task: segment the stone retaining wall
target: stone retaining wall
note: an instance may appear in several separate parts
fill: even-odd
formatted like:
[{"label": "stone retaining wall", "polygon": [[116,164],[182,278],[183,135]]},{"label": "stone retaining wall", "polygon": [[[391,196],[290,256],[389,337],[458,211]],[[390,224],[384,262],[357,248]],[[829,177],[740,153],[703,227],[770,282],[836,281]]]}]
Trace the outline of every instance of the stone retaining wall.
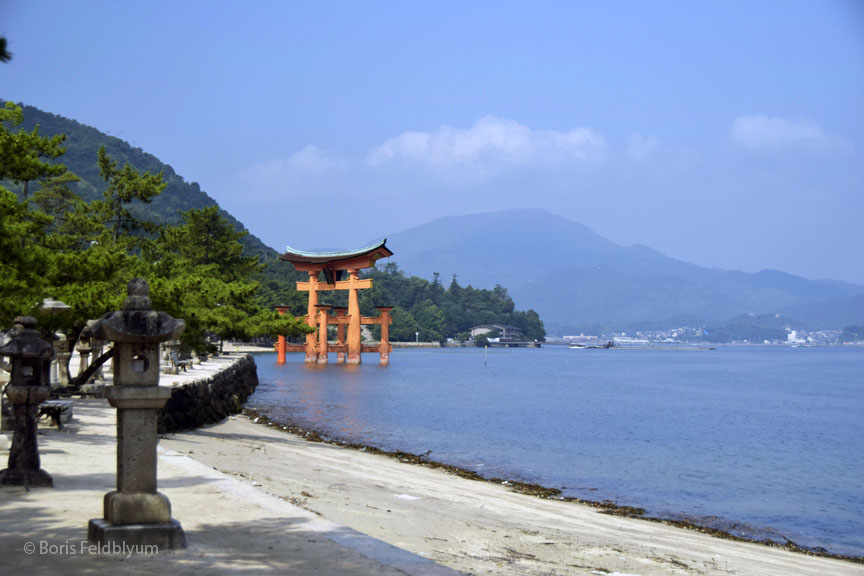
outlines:
[{"label": "stone retaining wall", "polygon": [[242,412],[242,405],[259,384],[255,362],[251,355],[247,355],[224,370],[207,379],[195,381],[172,388],[172,396],[167,402],[160,416],[158,429],[160,434],[194,429],[207,424],[217,423],[232,414],[236,414]]}]

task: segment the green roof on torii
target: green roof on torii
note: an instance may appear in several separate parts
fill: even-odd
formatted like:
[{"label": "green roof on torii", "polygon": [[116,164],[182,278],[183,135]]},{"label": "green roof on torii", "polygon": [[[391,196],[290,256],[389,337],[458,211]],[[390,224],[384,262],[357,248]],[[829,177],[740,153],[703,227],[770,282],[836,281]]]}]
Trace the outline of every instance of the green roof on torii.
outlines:
[{"label": "green roof on torii", "polygon": [[298,250],[290,247],[286,247],[286,252],[278,258],[282,260],[294,263],[307,264],[333,264],[362,257],[367,256],[373,261],[381,258],[385,258],[393,255],[393,252],[386,247],[386,238],[375,244],[355,250],[334,252],[310,252]]}]

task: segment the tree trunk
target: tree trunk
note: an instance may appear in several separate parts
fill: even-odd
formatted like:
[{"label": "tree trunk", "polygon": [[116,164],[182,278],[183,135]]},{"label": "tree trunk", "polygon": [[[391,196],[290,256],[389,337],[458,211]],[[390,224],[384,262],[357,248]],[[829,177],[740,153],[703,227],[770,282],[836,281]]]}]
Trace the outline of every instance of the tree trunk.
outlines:
[{"label": "tree trunk", "polygon": [[70,387],[77,388],[87,383],[91,377],[93,377],[102,365],[114,356],[114,348],[112,348],[93,361],[84,373],[79,375],[73,379],[70,379]]},{"label": "tree trunk", "polygon": [[72,385],[73,379],[70,370],[70,364],[72,356],[76,353],[76,345],[81,334],[86,326],[82,326],[78,327],[75,327],[65,334],[67,338],[69,358],[65,360],[64,364],[58,364],[58,370],[64,370],[66,374],[66,382]]}]

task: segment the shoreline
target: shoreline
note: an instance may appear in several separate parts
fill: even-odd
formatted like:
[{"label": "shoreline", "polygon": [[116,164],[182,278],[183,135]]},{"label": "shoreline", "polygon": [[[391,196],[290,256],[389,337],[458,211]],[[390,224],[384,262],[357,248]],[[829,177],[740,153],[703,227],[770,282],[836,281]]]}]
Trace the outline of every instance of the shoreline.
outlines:
[{"label": "shoreline", "polygon": [[467,575],[494,574],[501,576],[582,576],[586,575],[671,576],[698,574],[705,576],[825,576],[862,576],[864,568],[860,563],[787,551],[753,542],[718,538],[696,530],[603,513],[601,509],[516,493],[511,487],[487,481],[473,481],[431,466],[404,466],[405,454],[395,457],[341,446],[284,431],[274,423],[239,414],[223,422],[191,432],[163,436],[159,444],[166,452],[194,459],[210,470],[227,475],[260,493],[299,507],[319,517]]},{"label": "shoreline", "polygon": [[[542,576],[555,575],[674,576],[697,573],[706,576],[786,576],[864,576],[861,562],[807,553],[790,554],[788,550],[733,538],[715,538],[699,528],[684,530],[667,522],[641,522],[628,514],[612,514],[600,507],[568,505],[540,486],[490,479],[409,453],[377,451],[367,446],[346,447],[298,426],[292,431],[251,410],[196,429],[159,435],[159,488],[171,498],[174,518],[183,523],[190,548],[150,554],[100,556],[63,552],[63,546],[84,534],[85,519],[100,516],[104,493],[114,488],[116,477],[115,441],[116,411],[103,399],[81,399],[72,421],[61,430],[45,424],[39,427],[43,467],[55,476],[54,490],[30,490],[6,487],[0,491],[0,505],[11,529],[0,538],[0,567],[8,566],[20,572],[86,574],[108,571],[123,575],[154,571],[175,574],[223,573],[264,569],[281,573],[427,576],[460,573],[467,575]],[[57,546],[61,552],[29,554],[26,545],[36,542]]]},{"label": "shoreline", "polygon": [[293,423],[274,420],[267,415],[244,406],[242,413],[254,424],[299,437],[306,441],[331,445],[370,454],[380,455],[402,463],[442,471],[469,480],[504,486],[510,491],[544,500],[585,505],[597,509],[602,514],[642,520],[709,535],[713,537],[736,542],[755,544],[817,558],[826,558],[864,565],[864,557],[832,553],[821,547],[811,548],[801,546],[778,533],[786,542],[739,536],[725,530],[710,527],[679,519],[645,515],[645,510],[637,506],[621,505],[611,501],[597,501],[562,495],[561,490],[532,483],[499,478],[487,478],[474,471],[434,460],[427,457],[398,450],[387,450],[371,445],[361,444],[330,437],[321,431],[302,427]]}]

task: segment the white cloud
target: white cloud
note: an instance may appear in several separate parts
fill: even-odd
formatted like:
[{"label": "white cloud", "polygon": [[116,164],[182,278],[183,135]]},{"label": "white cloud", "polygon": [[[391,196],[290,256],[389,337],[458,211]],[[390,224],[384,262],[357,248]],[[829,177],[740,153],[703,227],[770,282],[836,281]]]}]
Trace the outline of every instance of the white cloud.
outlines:
[{"label": "white cloud", "polygon": [[638,133],[634,132],[630,137],[628,142],[627,153],[631,158],[637,161],[643,161],[655,153],[660,150],[660,142],[656,137],[652,136],[644,137]]},{"label": "white cloud", "polygon": [[309,145],[283,159],[275,159],[257,163],[242,171],[248,176],[254,174],[257,179],[277,180],[291,174],[321,174],[327,172],[342,172],[350,166],[349,161],[324,151],[313,145]]},{"label": "white cloud", "polygon": [[344,170],[347,166],[347,161],[339,157],[321,150],[316,145],[307,145],[306,147],[290,156],[286,162],[288,168],[292,168],[296,170],[309,172],[318,173],[330,170]]},{"label": "white cloud", "polygon": [[792,146],[839,147],[847,147],[848,143],[842,138],[825,132],[817,122],[810,118],[801,118],[795,119],[757,115],[742,115],[735,119],[730,129],[730,135],[736,142],[753,149],[774,149]]},{"label": "white cloud", "polygon": [[535,131],[514,121],[486,115],[469,128],[461,129],[443,126],[434,132],[405,132],[372,148],[366,158],[368,164],[376,168],[401,159],[437,167],[459,165],[477,165],[491,163],[526,165],[537,163],[601,162],[605,155],[605,141],[600,134],[589,128],[577,128],[567,132],[549,131]]}]

